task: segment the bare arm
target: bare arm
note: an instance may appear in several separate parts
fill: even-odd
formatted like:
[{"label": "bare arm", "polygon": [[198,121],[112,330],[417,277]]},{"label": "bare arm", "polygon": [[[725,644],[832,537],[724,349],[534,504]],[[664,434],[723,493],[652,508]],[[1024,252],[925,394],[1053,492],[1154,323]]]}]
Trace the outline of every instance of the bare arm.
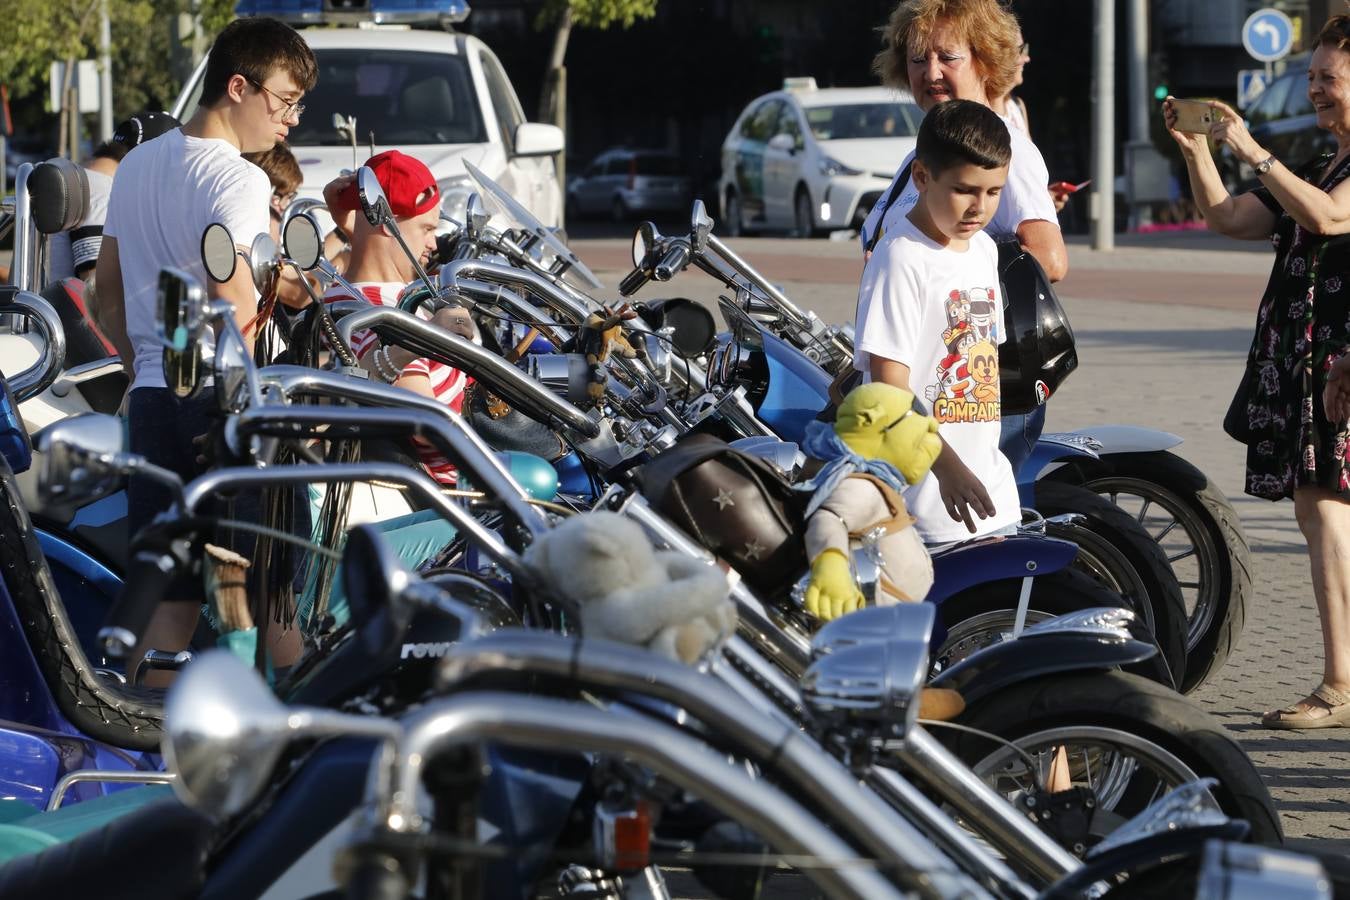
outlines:
[{"label": "bare arm", "polygon": [[1023,221],[1018,227],[1017,234],[1019,242],[1039,262],[1051,282],[1058,282],[1064,278],[1068,270],[1067,252],[1061,231],[1057,224],[1040,219]]},{"label": "bare arm", "polygon": [[133,378],[135,353],[127,332],[124,293],[117,239],[105,236],[102,241],[99,256],[96,263],[97,301],[100,311],[100,321],[105,327],[106,336],[113,344],[121,359],[123,367],[129,378]]},{"label": "bare arm", "polygon": [[[208,295],[214,299],[220,299],[233,304],[235,320],[241,330],[257,315],[257,305],[251,271],[247,265],[236,265],[234,273],[228,281],[220,283],[208,278]],[[253,347],[253,335],[244,334],[245,343],[251,354]],[[240,246],[239,250],[247,252],[249,248]]]},{"label": "bare arm", "polygon": [[[964,523],[968,531],[973,534],[977,531],[971,512],[983,520],[996,514],[996,509],[984,485],[939,435],[943,447],[932,467],[932,473],[937,479],[941,496],[948,513],[954,521]],[[896,361],[873,356],[870,365],[871,379],[909,390],[910,367]]]},{"label": "bare arm", "polygon": [[[1266,174],[1258,176],[1261,182],[1289,215],[1303,228],[1321,235],[1336,235],[1350,233],[1350,184],[1343,182],[1329,192],[1302,179],[1277,159]],[[1215,139],[1229,144],[1235,154],[1252,167],[1273,156],[1252,138],[1239,115],[1228,106],[1218,101],[1210,101],[1211,108],[1222,113],[1223,119],[1211,126],[1211,132]]]},{"label": "bare arm", "polygon": [[1245,194],[1234,197],[1229,194],[1223,183],[1210,151],[1207,136],[1179,132],[1173,129],[1177,117],[1169,99],[1164,105],[1164,119],[1169,132],[1180,148],[1186,164],[1194,198],[1211,231],[1236,239],[1255,240],[1268,238],[1275,227],[1276,215],[1254,196]]}]

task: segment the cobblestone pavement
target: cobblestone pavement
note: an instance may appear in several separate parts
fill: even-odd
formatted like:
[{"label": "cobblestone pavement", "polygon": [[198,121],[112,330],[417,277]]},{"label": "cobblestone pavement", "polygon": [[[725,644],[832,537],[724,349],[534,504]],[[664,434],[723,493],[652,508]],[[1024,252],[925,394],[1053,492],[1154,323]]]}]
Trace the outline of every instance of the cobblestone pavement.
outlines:
[{"label": "cobblestone pavement", "polygon": [[[1224,436],[1219,425],[1236,385],[1271,259],[1270,250],[1257,244],[1240,245],[1203,234],[1182,234],[1159,239],[1124,239],[1113,254],[1097,254],[1077,242],[1070,247],[1071,272],[1059,291],[1076,329],[1081,364],[1050,405],[1047,430],[1068,430],[1107,422],[1164,428],[1185,440],[1175,451],[1205,471],[1235,505],[1251,544],[1254,583],[1244,633],[1228,663],[1195,698],[1227,727],[1253,757],[1279,807],[1290,842],[1350,852],[1350,729],[1279,733],[1259,727],[1260,712],[1302,698],[1320,676],[1321,642],[1304,549],[1290,502],[1274,504],[1243,495],[1244,448]],[[734,247],[801,305],[816,310],[827,322],[852,319],[860,263],[855,242],[737,239]],[[579,253],[613,286],[626,270],[627,241],[577,241]],[[668,285],[649,285],[637,298],[684,295],[711,303],[718,294],[713,281],[692,271]]]}]

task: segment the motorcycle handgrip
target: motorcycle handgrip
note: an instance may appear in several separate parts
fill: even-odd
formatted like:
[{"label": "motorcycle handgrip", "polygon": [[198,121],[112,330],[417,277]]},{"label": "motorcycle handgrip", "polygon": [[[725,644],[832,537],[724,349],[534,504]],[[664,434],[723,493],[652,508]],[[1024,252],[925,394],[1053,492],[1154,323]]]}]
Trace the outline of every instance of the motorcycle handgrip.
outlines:
[{"label": "motorcycle handgrip", "polygon": [[662,260],[654,269],[654,276],[657,281],[668,281],[687,266],[691,257],[691,248],[686,244],[682,242],[673,245]]},{"label": "motorcycle handgrip", "polygon": [[137,552],[131,559],[121,593],[97,635],[98,645],[106,656],[113,659],[128,659],[144,634],[150,620],[179,572],[177,562],[170,553],[147,549]]},{"label": "motorcycle handgrip", "polygon": [[630,296],[646,284],[649,279],[645,272],[639,268],[635,268],[620,282],[618,290],[621,296]]}]

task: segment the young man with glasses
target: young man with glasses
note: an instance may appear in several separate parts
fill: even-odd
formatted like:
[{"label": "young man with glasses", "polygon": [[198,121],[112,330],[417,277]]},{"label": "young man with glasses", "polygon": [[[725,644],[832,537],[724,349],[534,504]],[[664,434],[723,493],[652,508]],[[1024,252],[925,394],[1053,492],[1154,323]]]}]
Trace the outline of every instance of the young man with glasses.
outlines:
[{"label": "young man with glasses", "polygon": [[[239,265],[230,281],[219,285],[208,278],[199,256],[204,228],[213,223],[225,224],[241,249],[267,229],[271,189],[267,175],[240,154],[268,150],[285,139],[301,112],[300,99],[318,78],[314,54],[296,31],[278,20],[260,17],[235,20],[218,35],[210,51],[197,110],[184,126],[135,149],[125,157],[114,180],[97,268],[100,297],[112,320],[110,337],[132,379],[128,402],[131,451],[187,480],[200,473],[194,441],[207,433],[211,392],[198,399],[181,400],[166,385],[156,324],[156,290],[160,269],[174,266],[202,280],[211,296],[232,303],[241,329],[256,315],[257,301],[248,266]],[[196,624],[199,606],[192,602],[163,603],[133,656],[131,670],[148,647],[175,651],[185,647]],[[128,523],[132,535],[170,505],[171,497],[161,486],[133,477],[128,492]],[[201,587],[183,583],[173,599],[188,600]]]}]

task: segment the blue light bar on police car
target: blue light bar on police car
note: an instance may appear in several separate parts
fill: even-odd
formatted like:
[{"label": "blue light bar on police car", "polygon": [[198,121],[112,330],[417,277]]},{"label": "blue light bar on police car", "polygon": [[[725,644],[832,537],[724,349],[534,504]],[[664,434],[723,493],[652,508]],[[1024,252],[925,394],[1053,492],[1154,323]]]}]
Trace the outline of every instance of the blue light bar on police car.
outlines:
[{"label": "blue light bar on police car", "polygon": [[445,26],[464,21],[470,15],[467,0],[238,0],[235,11],[238,16],[270,16],[294,25],[343,24],[349,25],[367,22],[377,24],[438,24]]}]

